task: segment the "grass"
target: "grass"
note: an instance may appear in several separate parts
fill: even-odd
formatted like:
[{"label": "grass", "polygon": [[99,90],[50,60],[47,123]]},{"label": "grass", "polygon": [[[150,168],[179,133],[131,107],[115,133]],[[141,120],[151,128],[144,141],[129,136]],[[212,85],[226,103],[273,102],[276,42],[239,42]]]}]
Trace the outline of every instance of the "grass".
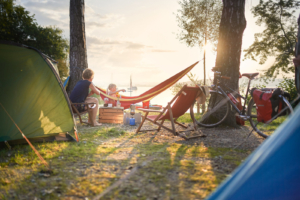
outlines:
[{"label": "grass", "polygon": [[[215,148],[206,146],[202,143],[187,144],[180,142],[171,142],[172,136],[168,142],[156,140],[157,133],[151,132],[136,135],[131,130],[127,131],[116,126],[95,128],[84,126],[78,126],[80,143],[69,142],[35,143],[35,147],[43,157],[51,166],[53,173],[49,176],[39,172],[46,169],[33,151],[28,145],[14,146],[11,151],[4,149],[0,150],[0,199],[53,199],[92,198],[101,193],[131,172],[134,167],[138,166],[137,171],[120,185],[114,188],[105,195],[103,199],[202,199],[208,196],[251,152],[237,149],[233,150],[228,148]],[[177,120],[185,123],[189,123],[189,113]]]},{"label": "grass", "polygon": [[[259,130],[266,135],[271,135],[278,127],[279,126],[288,118],[288,115],[281,115],[283,116],[278,116],[278,117],[268,124],[261,122],[258,123],[257,119],[253,118],[253,123],[256,124],[257,129]],[[253,108],[251,114],[252,115],[257,115],[257,112],[255,108]],[[245,124],[249,126],[250,126],[250,122],[248,121],[246,121]]]}]

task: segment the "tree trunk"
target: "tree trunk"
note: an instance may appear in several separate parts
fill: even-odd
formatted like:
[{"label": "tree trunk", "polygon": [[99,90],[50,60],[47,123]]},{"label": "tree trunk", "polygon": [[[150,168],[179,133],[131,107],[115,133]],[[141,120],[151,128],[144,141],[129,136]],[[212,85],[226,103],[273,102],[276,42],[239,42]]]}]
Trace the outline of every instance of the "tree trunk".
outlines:
[{"label": "tree trunk", "polygon": [[87,57],[86,45],[85,26],[84,13],[85,9],[84,0],[70,0],[70,52],[69,56],[70,60],[70,78],[69,83],[67,89],[68,95],[72,91],[77,82],[82,79],[82,73],[84,69],[88,68]]},{"label": "tree trunk", "polygon": [[[204,83],[202,84],[206,85],[206,51],[207,45],[206,47],[207,43],[207,31],[206,29],[205,36],[205,45],[203,59],[204,76]],[[206,108],[205,102],[203,105],[202,103],[202,112],[203,114]]]},{"label": "tree trunk", "polygon": [[[246,26],[245,11],[245,0],[223,0],[223,8],[222,15],[219,32],[219,38],[217,48],[216,67],[220,68],[220,71],[223,76],[227,76],[231,77],[231,80],[222,79],[223,83],[234,90],[238,91],[239,87],[238,85],[239,79],[239,72],[241,52],[242,42],[242,38],[244,30]],[[225,122],[226,124],[232,126],[236,125],[235,113],[237,112],[232,108]],[[225,91],[226,89],[224,86],[223,88]],[[213,81],[216,83],[216,80]]]},{"label": "tree trunk", "polygon": [[300,59],[299,54],[300,56],[300,15],[299,15],[298,19],[297,23],[298,21],[298,25],[297,42],[295,48],[295,57],[294,61],[295,67],[295,83],[298,95],[299,93],[300,95],[300,65],[297,64],[300,62],[300,61],[296,62],[296,59]]}]

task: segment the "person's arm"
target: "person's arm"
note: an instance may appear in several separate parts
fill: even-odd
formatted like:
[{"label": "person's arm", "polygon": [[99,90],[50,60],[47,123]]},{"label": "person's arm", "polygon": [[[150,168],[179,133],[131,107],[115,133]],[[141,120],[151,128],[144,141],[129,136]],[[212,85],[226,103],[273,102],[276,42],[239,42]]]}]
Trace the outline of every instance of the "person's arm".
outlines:
[{"label": "person's arm", "polygon": [[123,92],[127,91],[125,89],[121,89],[119,90],[118,90],[114,92],[110,91],[109,94],[110,95],[115,94],[121,91]]},{"label": "person's arm", "polygon": [[117,90],[116,92],[125,92],[127,90],[123,89],[119,89],[121,90]]},{"label": "person's arm", "polygon": [[89,97],[93,95],[95,93],[91,90],[87,97]]},{"label": "person's arm", "polygon": [[91,90],[91,91],[88,96],[90,96],[94,94],[100,95],[100,91],[95,87],[93,83],[91,83],[89,87]]},{"label": "person's arm", "polygon": [[296,67],[300,65],[300,54],[295,58],[294,57],[293,62],[295,66]]}]

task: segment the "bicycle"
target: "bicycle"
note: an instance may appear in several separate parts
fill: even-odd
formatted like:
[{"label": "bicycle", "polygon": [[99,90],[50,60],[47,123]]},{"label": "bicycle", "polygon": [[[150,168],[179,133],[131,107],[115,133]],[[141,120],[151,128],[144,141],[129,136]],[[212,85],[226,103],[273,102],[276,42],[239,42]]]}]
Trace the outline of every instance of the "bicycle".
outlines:
[{"label": "bicycle", "polygon": [[[280,113],[273,117],[272,119],[265,123],[259,122],[257,120],[257,116],[256,105],[252,97],[246,107],[247,99],[249,94],[249,90],[251,82],[259,73],[246,73],[241,75],[249,79],[245,97],[236,92],[232,89],[224,84],[221,85],[221,79],[231,79],[231,77],[221,76],[221,72],[220,72],[215,69],[211,70],[214,72],[216,80],[216,84],[210,87],[210,101],[205,112],[201,115],[194,114],[193,110],[191,108],[191,116],[193,120],[195,120],[198,125],[209,128],[218,126],[225,120],[229,113],[230,104],[236,112],[236,116],[245,121],[249,121],[254,130],[261,136],[265,138],[269,135],[275,130],[279,123],[282,123],[287,117],[291,113],[293,113],[293,109],[288,100],[284,96],[280,95],[278,96],[284,101],[284,109],[282,109]],[[236,105],[238,97],[244,100],[244,104],[241,110]],[[226,93],[223,88],[223,87],[227,88]],[[263,89],[265,90],[271,90],[270,89]],[[287,112],[283,112],[287,110]]]}]

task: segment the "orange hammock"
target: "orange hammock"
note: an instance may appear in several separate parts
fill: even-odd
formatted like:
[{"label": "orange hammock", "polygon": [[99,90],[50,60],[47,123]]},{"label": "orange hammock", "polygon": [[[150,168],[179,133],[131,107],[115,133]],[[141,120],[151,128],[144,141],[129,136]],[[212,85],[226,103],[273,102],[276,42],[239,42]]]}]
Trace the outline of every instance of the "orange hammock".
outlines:
[{"label": "orange hammock", "polygon": [[113,100],[119,100],[121,104],[121,107],[125,107],[123,108],[125,109],[129,108],[131,104],[133,104],[141,102],[146,102],[167,89],[177,82],[179,80],[191,70],[198,62],[197,62],[178,73],[166,80],[152,88],[142,94],[138,96],[133,96],[131,97],[127,96],[123,96],[123,94],[121,98],[114,97],[107,95],[106,90],[102,88],[96,87],[96,88],[100,90],[100,95],[103,100],[106,97]]}]

